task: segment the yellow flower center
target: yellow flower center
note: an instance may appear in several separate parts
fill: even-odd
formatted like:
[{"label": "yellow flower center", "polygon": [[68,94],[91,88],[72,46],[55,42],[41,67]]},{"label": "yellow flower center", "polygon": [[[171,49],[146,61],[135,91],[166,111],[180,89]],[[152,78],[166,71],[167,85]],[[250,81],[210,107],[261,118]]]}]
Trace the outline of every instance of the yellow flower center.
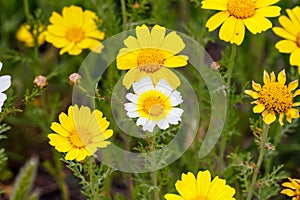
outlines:
[{"label": "yellow flower center", "polygon": [[296,43],[299,48],[300,48],[300,31],[297,36]]},{"label": "yellow flower center", "polygon": [[266,110],[268,110],[275,113],[286,113],[291,107],[292,109],[293,101],[293,94],[288,89],[286,85],[281,84],[278,82],[272,82],[274,83],[269,83],[263,86],[259,93],[259,103],[263,104],[265,106]]},{"label": "yellow flower center", "polygon": [[78,149],[82,148],[86,146],[86,144],[90,143],[91,136],[90,132],[89,132],[85,130],[79,129],[81,130],[75,130],[70,134],[69,138],[68,138],[70,142],[73,147],[74,148],[78,148]]},{"label": "yellow flower center", "polygon": [[137,60],[137,65],[140,71],[142,71],[148,73],[153,73],[157,71],[162,67],[164,60],[162,53],[155,49],[143,49],[139,54]]},{"label": "yellow flower center", "polygon": [[169,98],[161,92],[153,90],[151,90],[142,94],[139,99],[137,105],[138,105],[138,109],[137,109],[141,117],[150,118],[153,120],[160,120],[166,117],[166,116],[171,108],[171,104]]},{"label": "yellow flower center", "polygon": [[76,42],[74,43],[82,41],[84,39],[84,35],[85,35],[83,30],[80,28],[75,27],[73,28],[72,28],[68,30],[67,29],[66,36],[67,40],[69,40],[71,42]]},{"label": "yellow flower center", "polygon": [[230,14],[235,17],[239,19],[244,19],[252,17],[255,13],[255,6],[256,8],[255,1],[253,0],[229,0],[227,6],[227,8]]}]

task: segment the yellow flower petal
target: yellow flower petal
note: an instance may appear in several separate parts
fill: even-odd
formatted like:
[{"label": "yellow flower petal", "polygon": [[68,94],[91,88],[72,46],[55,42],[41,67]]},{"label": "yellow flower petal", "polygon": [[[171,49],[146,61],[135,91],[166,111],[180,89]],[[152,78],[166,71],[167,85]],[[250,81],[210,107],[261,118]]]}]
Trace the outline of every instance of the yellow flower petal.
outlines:
[{"label": "yellow flower petal", "polygon": [[240,19],[238,19],[236,23],[235,30],[235,31],[232,38],[231,37],[230,43],[234,43],[238,45],[239,45],[243,42],[245,34],[245,26],[242,20]]},{"label": "yellow flower petal", "polygon": [[212,1],[208,0],[204,0],[203,2],[202,0],[202,7],[200,8],[205,9],[220,10],[227,10],[227,1],[221,0],[216,0]]},{"label": "yellow flower petal", "polygon": [[283,28],[287,31],[292,35],[297,36],[298,34],[298,30],[294,28],[296,27],[294,25],[291,21],[287,16],[286,16],[283,15],[279,17],[279,22]]},{"label": "yellow flower petal", "polygon": [[146,72],[142,72],[137,68],[133,68],[129,70],[125,75],[123,79],[123,84],[127,90],[128,89],[129,89],[135,81],[138,81],[142,78],[148,75],[147,74]]},{"label": "yellow flower petal", "polygon": [[61,126],[62,125],[56,122],[54,122],[52,123],[50,128],[55,132],[61,135],[61,136],[68,137],[70,134],[66,129]]},{"label": "yellow flower petal", "polygon": [[149,30],[147,26],[143,24],[142,26],[137,26],[136,29],[136,35],[139,43],[142,48],[150,48],[151,46],[151,35]]},{"label": "yellow flower petal", "polygon": [[291,117],[292,118],[299,118],[299,111],[297,109],[293,108],[292,108],[290,109],[289,109],[287,113],[286,114],[286,115]]},{"label": "yellow flower petal", "polygon": [[257,104],[257,105],[253,107],[253,112],[256,113],[260,113],[264,111],[265,110],[265,106],[262,104]]},{"label": "yellow flower petal", "polygon": [[182,55],[177,55],[179,56],[174,56],[169,58],[164,61],[164,66],[171,67],[179,67],[187,65],[188,56]]},{"label": "yellow flower petal", "polygon": [[225,41],[228,42],[233,38],[234,33],[237,21],[238,21],[235,17],[231,16],[228,18],[227,18],[223,24],[220,29],[219,35],[220,39]]},{"label": "yellow flower petal", "polygon": [[281,126],[283,126],[284,125],[283,120],[284,115],[285,114],[281,113],[279,115],[279,120],[278,120]]},{"label": "yellow flower petal", "polygon": [[[253,34],[261,33],[262,32],[267,30],[272,27],[272,24],[268,19],[261,15],[257,14],[256,13],[253,17],[249,18],[247,18],[243,20],[245,25],[249,31]],[[257,23],[258,22],[260,23]]]},{"label": "yellow flower petal", "polygon": [[[298,32],[300,32],[300,20],[297,19],[297,14],[296,16],[297,10],[296,12],[297,8],[296,6],[294,9],[290,10],[291,9],[286,9],[286,11],[293,25]],[[299,10],[300,12],[300,9]]]},{"label": "yellow flower petal", "polygon": [[300,66],[300,58],[299,60],[300,56],[300,48],[297,48],[291,53],[290,58],[290,64],[296,66]]},{"label": "yellow flower petal", "polygon": [[252,82],[252,87],[255,91],[259,92],[261,89],[261,85],[253,81]]},{"label": "yellow flower petal", "polygon": [[274,113],[268,113],[263,119],[264,122],[268,125],[269,125],[275,121],[276,119],[276,117]]},{"label": "yellow flower petal", "polygon": [[286,82],[286,75],[285,70],[283,70],[279,72],[278,77],[278,82],[284,85]]},{"label": "yellow flower petal", "polygon": [[76,159],[77,161],[76,157],[77,158],[79,151],[79,149],[75,148],[73,148],[66,154],[65,159],[68,160],[72,160]]},{"label": "yellow flower petal", "polygon": [[256,0],[255,2],[256,8],[259,8],[268,6],[276,3],[280,1],[278,0]]},{"label": "yellow flower petal", "polygon": [[267,84],[271,82],[270,76],[269,75],[267,71],[265,70],[264,69],[263,80],[264,84]]},{"label": "yellow flower petal", "polygon": [[279,193],[284,194],[288,196],[293,197],[295,194],[296,193],[292,190],[288,189],[284,189]]},{"label": "yellow flower petal", "polygon": [[297,95],[300,95],[300,89],[298,89],[294,92],[293,97],[299,96]]},{"label": "yellow flower petal", "polygon": [[259,94],[256,92],[252,90],[245,90],[244,93],[249,95],[253,98],[255,99],[259,98]]},{"label": "yellow flower petal", "polygon": [[[164,39],[162,44],[160,48],[161,49],[169,53],[173,53],[170,56],[173,54],[174,55],[178,53],[184,49],[185,45],[185,44],[182,38],[174,31],[170,33],[169,33]],[[165,59],[169,57],[164,57]]]},{"label": "yellow flower petal", "polygon": [[296,89],[298,86],[298,80],[297,80],[290,82],[288,86],[288,90],[292,91]]},{"label": "yellow flower petal", "polygon": [[290,33],[284,29],[279,27],[275,27],[272,29],[275,34],[281,37],[289,40],[296,41],[296,36]]},{"label": "yellow flower petal", "polygon": [[294,104],[293,102],[293,107],[295,107],[300,106],[300,102],[295,102]]},{"label": "yellow flower petal", "polygon": [[172,85],[173,89],[175,89],[181,84],[180,80],[176,75],[176,74],[169,69],[165,67],[162,67],[161,69],[156,72],[152,74],[150,74],[150,76],[154,84],[155,84],[161,79],[165,79],[171,87]]},{"label": "yellow flower petal", "polygon": [[165,36],[166,30],[166,28],[164,27],[158,26],[160,25],[156,25],[152,28],[151,33],[151,47],[154,48],[160,48],[163,42]]},{"label": "yellow flower petal", "polygon": [[280,15],[281,8],[277,6],[269,6],[267,7],[263,7],[256,10],[256,14],[263,15],[261,16],[268,17],[276,17]]},{"label": "yellow flower petal", "polygon": [[207,196],[210,188],[210,184],[207,184],[211,182],[211,175],[209,171],[207,170],[205,171],[199,171],[197,175],[197,184],[198,192],[199,196],[203,196],[203,197]]},{"label": "yellow flower petal", "polygon": [[185,200],[185,199],[178,195],[172,194],[167,194],[163,197],[167,200]]},{"label": "yellow flower petal", "polygon": [[79,28],[82,24],[83,16],[83,11],[81,7],[72,5],[69,7],[64,7],[62,11],[62,15],[66,25],[70,27],[75,26],[79,26]]},{"label": "yellow flower petal", "polygon": [[276,48],[280,51],[278,52],[285,53],[289,53],[293,52],[296,48],[298,48],[296,43],[294,41],[288,40],[282,40],[280,41],[275,44],[275,48]]},{"label": "yellow flower petal", "polygon": [[274,72],[271,72],[270,75],[270,80],[271,82],[275,82],[276,81],[276,77]]},{"label": "yellow flower petal", "polygon": [[205,26],[207,27],[210,32],[215,30],[217,28],[229,17],[230,13],[227,11],[222,11],[217,13],[211,17],[210,17],[208,21],[207,21]]}]

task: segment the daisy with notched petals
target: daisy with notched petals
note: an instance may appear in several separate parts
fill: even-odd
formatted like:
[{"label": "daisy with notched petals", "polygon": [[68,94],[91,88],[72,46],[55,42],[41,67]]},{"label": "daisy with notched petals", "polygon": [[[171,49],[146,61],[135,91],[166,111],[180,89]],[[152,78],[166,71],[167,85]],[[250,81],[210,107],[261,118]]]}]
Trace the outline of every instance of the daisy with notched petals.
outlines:
[{"label": "daisy with notched petals", "polygon": [[287,187],[285,188],[279,193],[284,194],[290,197],[293,197],[292,200],[300,200],[300,180],[298,179],[296,179],[288,178],[290,182],[285,182],[281,185],[284,187]]},{"label": "daisy with notched petals", "polygon": [[50,19],[50,25],[48,25],[46,33],[46,41],[50,43],[57,48],[61,48],[60,55],[67,53],[71,55],[77,55],[81,53],[83,49],[89,49],[96,53],[100,53],[103,48],[103,44],[99,40],[104,40],[104,32],[100,31],[97,26],[96,22],[98,18],[94,12],[87,10],[83,11],[81,7],[75,6],[73,5],[69,7],[64,7],[61,15],[56,12],[52,12]]},{"label": "daisy with notched petals", "polygon": [[123,80],[123,84],[128,90],[132,85],[133,83],[149,75],[155,85],[160,79],[165,79],[175,90],[180,84],[180,80],[169,68],[182,67],[187,65],[188,56],[182,55],[176,55],[179,53],[185,48],[185,44],[182,38],[174,31],[171,32],[166,35],[166,28],[156,25],[150,30],[146,25],[136,26],[136,37],[130,36],[124,40],[125,48],[120,49],[119,53],[116,60],[118,70],[129,70],[126,74]]},{"label": "daisy with notched petals", "polygon": [[[3,75],[5,76],[0,76],[0,112],[2,111],[2,107],[4,103],[7,98],[6,94],[2,93],[5,91],[10,87],[11,83],[11,76],[7,75]],[[0,61],[0,72],[2,68],[2,63]]]},{"label": "daisy with notched petals", "polygon": [[62,112],[59,116],[60,123],[53,122],[50,127],[55,133],[48,134],[48,138],[50,139],[49,144],[56,147],[54,148],[60,152],[67,152],[65,158],[67,160],[75,160],[79,161],[84,160],[88,156],[93,155],[97,150],[97,148],[104,148],[108,146],[111,142],[105,140],[112,136],[114,132],[110,129],[107,129],[110,123],[106,119],[103,115],[101,111],[97,110],[91,111],[89,107],[85,106],[81,106],[79,109],[77,105],[69,107],[68,111],[68,115]]},{"label": "daisy with notched petals", "polygon": [[215,177],[212,181],[210,172],[207,170],[205,171],[199,171],[196,178],[190,171],[186,174],[183,173],[181,179],[176,182],[175,186],[177,191],[178,191],[179,195],[173,194],[167,194],[163,197],[167,200],[235,200],[234,195],[236,190],[230,186],[226,184],[226,180]]},{"label": "daisy with notched petals", "polygon": [[293,94],[293,92],[298,86],[298,80],[293,81],[286,85],[285,86],[286,81],[286,77],[285,70],[282,70],[277,77],[278,81],[276,81],[275,73],[273,72],[269,74],[265,70],[263,79],[264,85],[262,86],[259,84],[252,81],[252,88],[255,90],[245,90],[245,93],[249,95],[256,100],[251,103],[256,104],[253,108],[253,113],[262,113],[263,121],[268,125],[272,123],[276,120],[276,115],[279,114],[279,122],[282,127],[284,125],[283,121],[283,117],[286,116],[286,120],[290,123],[294,117],[295,119],[299,118],[299,114],[298,110],[293,107],[300,106],[300,102],[294,102],[294,98],[298,95],[300,95],[300,89],[297,89]]},{"label": "daisy with notched petals", "polygon": [[288,17],[283,15],[279,17],[279,23],[280,23],[282,27],[275,27],[272,29],[275,34],[283,38],[285,38],[284,39],[276,43],[275,46],[281,53],[286,53],[290,54],[290,56],[289,61],[292,66],[298,66],[298,72],[300,75],[300,7],[296,6],[295,8],[286,10]]},{"label": "daisy with notched petals", "polygon": [[280,15],[281,8],[277,6],[271,6],[280,0],[202,0],[202,8],[207,9],[218,10],[219,12],[214,15],[207,21],[206,26],[210,32],[216,29],[221,26],[219,33],[219,37],[221,40],[239,45],[243,42],[245,33],[245,27],[253,34],[260,33],[267,30],[272,27],[272,23],[265,17],[276,17]]},{"label": "daisy with notched petals", "polygon": [[149,76],[148,76],[133,84],[133,88],[134,94],[130,93],[126,94],[126,98],[131,102],[129,103],[125,103],[125,110],[127,111],[127,115],[131,118],[138,118],[136,122],[136,126],[142,125],[144,131],[153,132],[155,126],[157,125],[160,129],[165,130],[171,126],[168,124],[178,124],[181,120],[181,116],[184,109],[173,107],[178,105],[183,102],[182,98],[179,92],[175,90],[163,79],[159,80],[155,86]]}]

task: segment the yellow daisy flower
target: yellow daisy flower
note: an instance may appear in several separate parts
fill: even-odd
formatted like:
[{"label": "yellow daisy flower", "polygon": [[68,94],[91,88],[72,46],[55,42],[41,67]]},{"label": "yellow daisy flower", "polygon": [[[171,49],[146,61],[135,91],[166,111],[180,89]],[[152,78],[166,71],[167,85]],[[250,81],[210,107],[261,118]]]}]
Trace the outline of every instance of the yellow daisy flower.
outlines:
[{"label": "yellow daisy flower", "polygon": [[44,44],[45,40],[45,26],[43,25],[39,25],[36,30],[33,30],[34,36],[34,37],[30,31],[30,25],[28,24],[24,24],[22,25],[21,25],[16,34],[16,38],[21,42],[22,42],[28,47],[33,47],[34,45],[34,38],[35,36],[36,38],[37,31],[38,29],[39,34],[37,40],[38,46]]},{"label": "yellow daisy flower", "polygon": [[181,179],[177,181],[175,185],[176,189],[180,195],[172,194],[167,194],[164,196],[166,200],[235,200],[234,196],[235,192],[235,189],[226,184],[226,180],[215,177],[212,181],[210,172],[207,170],[205,171],[199,171],[197,175],[197,179],[190,171],[186,174],[183,173]]},{"label": "yellow daisy flower", "polygon": [[283,15],[279,17],[279,22],[283,28],[279,27],[275,27],[272,29],[275,34],[283,38],[285,39],[276,43],[275,46],[281,53],[289,53],[290,57],[289,61],[292,66],[298,66],[298,71],[300,75],[300,7],[298,6],[292,9],[287,9],[286,11],[289,17]]},{"label": "yellow daisy flower", "polygon": [[263,119],[264,122],[269,125],[276,120],[276,114],[279,114],[279,122],[282,127],[283,125],[283,118],[285,114],[287,120],[290,124],[293,118],[299,118],[299,113],[297,109],[293,108],[300,105],[300,102],[294,102],[294,97],[300,94],[300,89],[297,89],[293,94],[293,92],[298,86],[298,79],[288,84],[288,86],[285,85],[286,81],[286,77],[285,70],[282,70],[277,77],[278,81],[276,81],[275,73],[268,74],[268,72],[264,71],[264,75],[263,79],[264,85],[262,86],[259,84],[252,81],[252,88],[255,90],[245,90],[245,93],[249,95],[256,100],[251,103],[256,104],[253,108],[253,113],[262,113]]},{"label": "yellow daisy flower", "polygon": [[300,180],[298,179],[296,179],[288,178],[290,182],[285,182],[281,185],[284,187],[287,187],[281,191],[281,193],[286,195],[290,197],[293,197],[292,200],[300,200]]},{"label": "yellow daisy flower", "polygon": [[56,122],[53,122],[50,127],[55,133],[48,134],[48,138],[50,139],[49,145],[55,146],[55,149],[60,152],[67,152],[65,159],[68,160],[72,160],[76,159],[78,161],[84,160],[86,156],[90,156],[96,152],[97,148],[104,148],[108,146],[111,142],[105,140],[109,138],[113,135],[113,131],[110,129],[106,130],[110,124],[99,110],[95,110],[91,112],[90,108],[82,105],[79,109],[77,105],[69,107],[68,111],[68,115],[62,112],[59,116],[60,124]]},{"label": "yellow daisy flower", "polygon": [[57,48],[61,48],[60,52],[60,56],[66,52],[67,52],[71,55],[77,55],[81,53],[83,49],[89,49],[97,53],[101,52],[103,48],[102,43],[98,40],[103,40],[105,33],[99,30],[95,21],[99,19],[94,12],[87,10],[83,11],[81,7],[75,6],[73,5],[69,7],[64,7],[61,15],[56,12],[52,12],[50,19],[50,25],[48,25],[46,35],[46,41],[50,43]]},{"label": "yellow daisy flower", "polygon": [[138,118],[136,122],[137,126],[142,125],[144,131],[152,132],[157,124],[160,129],[165,130],[169,128],[170,124],[177,125],[181,120],[181,116],[183,112],[183,109],[174,107],[183,102],[182,97],[178,91],[173,89],[163,78],[154,86],[151,78],[148,76],[133,84],[133,88],[135,94],[131,93],[126,94],[126,98],[131,102],[129,103],[125,103],[125,110],[127,111],[127,115],[131,118]]},{"label": "yellow daisy flower", "polygon": [[280,15],[281,8],[277,6],[270,6],[280,0],[202,0],[202,8],[216,10],[221,11],[214,15],[207,21],[206,26],[210,32],[215,30],[221,25],[222,25],[219,32],[219,37],[221,40],[239,45],[243,42],[245,33],[245,26],[253,34],[261,33],[272,27],[272,23],[265,17],[275,17]]},{"label": "yellow daisy flower", "polygon": [[120,70],[129,70],[126,74],[123,80],[123,84],[128,90],[134,82],[139,80],[146,76],[150,76],[155,85],[160,79],[165,79],[175,90],[180,84],[180,79],[170,70],[167,67],[173,68],[187,65],[188,56],[182,55],[176,55],[185,48],[185,44],[180,36],[173,31],[165,36],[166,32],[166,28],[156,25],[152,28],[151,32],[146,25],[136,26],[136,37],[130,36],[124,40],[125,48],[120,49],[117,59],[117,68]]}]

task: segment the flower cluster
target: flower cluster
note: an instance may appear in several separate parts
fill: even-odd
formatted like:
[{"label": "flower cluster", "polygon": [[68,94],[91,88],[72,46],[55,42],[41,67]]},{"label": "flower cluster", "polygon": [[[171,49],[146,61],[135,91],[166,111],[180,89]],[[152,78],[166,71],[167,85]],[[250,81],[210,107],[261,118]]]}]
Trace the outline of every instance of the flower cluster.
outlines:
[{"label": "flower cluster", "polygon": [[[0,76],[0,112],[2,111],[2,107],[4,103],[7,98],[6,94],[4,93],[3,92],[7,90],[10,87],[11,83],[11,76],[7,75],[3,75],[5,76]],[[0,72],[2,68],[2,63],[0,61]]]}]

